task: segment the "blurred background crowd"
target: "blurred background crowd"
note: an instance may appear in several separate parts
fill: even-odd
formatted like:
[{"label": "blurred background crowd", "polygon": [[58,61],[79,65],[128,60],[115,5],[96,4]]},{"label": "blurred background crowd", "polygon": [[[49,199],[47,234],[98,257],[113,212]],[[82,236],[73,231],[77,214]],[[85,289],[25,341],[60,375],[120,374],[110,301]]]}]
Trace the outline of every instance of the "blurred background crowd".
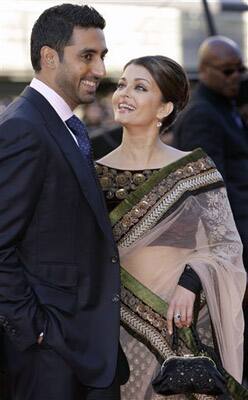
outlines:
[{"label": "blurred background crowd", "polygon": [[[106,61],[108,76],[101,84],[96,102],[78,110],[78,114],[87,124],[93,143],[95,158],[101,157],[119,144],[121,137],[121,131],[113,119],[111,99],[118,77],[125,62],[131,58],[149,54],[162,54],[174,59],[183,65],[187,72],[193,89],[198,79],[197,66],[197,51],[202,41],[208,36],[218,34],[224,35],[234,40],[239,46],[243,54],[244,65],[247,65],[248,55],[248,0],[163,0],[109,1],[100,0],[92,2],[83,1],[89,3],[96,8],[103,14],[107,22],[105,31],[109,52]],[[30,31],[34,21],[44,9],[64,1],[48,0],[11,0],[7,2],[0,0],[0,34],[1,38],[0,47],[0,113],[9,103],[30,81],[32,77],[32,71],[29,59],[29,41]],[[238,105],[247,120],[247,74],[243,73]],[[172,132],[163,133],[163,140],[169,144],[172,140]],[[71,4],[78,1],[71,0]]]}]

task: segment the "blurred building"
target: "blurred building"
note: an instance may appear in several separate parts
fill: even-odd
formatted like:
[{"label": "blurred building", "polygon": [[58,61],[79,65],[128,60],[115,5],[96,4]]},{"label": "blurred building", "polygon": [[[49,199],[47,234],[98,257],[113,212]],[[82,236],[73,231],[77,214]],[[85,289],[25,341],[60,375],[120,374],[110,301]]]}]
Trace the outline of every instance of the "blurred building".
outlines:
[{"label": "blurred building", "polygon": [[[119,73],[123,65],[131,58],[146,54],[164,54],[175,59],[184,66],[191,76],[195,75],[196,67],[196,55],[197,49],[202,40],[209,34],[203,0],[139,0],[133,1],[129,0],[123,1],[114,0],[110,1],[98,0],[90,2],[86,0],[85,4],[89,3],[98,9],[106,19],[107,23],[105,31],[109,52],[106,61],[109,77],[115,78]],[[0,98],[14,94],[20,90],[23,84],[31,80],[32,74],[29,53],[29,41],[32,25],[41,12],[47,8],[64,1],[48,0],[10,0],[0,2]],[[208,5],[218,33],[228,36],[238,42],[243,50],[246,63],[248,59],[248,0],[208,0]],[[73,3],[81,3],[77,0],[69,0]]]}]

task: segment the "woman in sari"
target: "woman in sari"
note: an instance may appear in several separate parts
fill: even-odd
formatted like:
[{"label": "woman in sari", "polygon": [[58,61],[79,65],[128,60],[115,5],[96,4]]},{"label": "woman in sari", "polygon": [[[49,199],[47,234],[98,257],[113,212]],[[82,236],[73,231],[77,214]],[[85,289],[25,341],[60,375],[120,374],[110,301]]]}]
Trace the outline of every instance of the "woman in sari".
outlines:
[{"label": "woman in sari", "polygon": [[[145,400],[165,398],[155,394],[150,383],[158,370],[161,362],[173,354],[170,337],[173,332],[173,322],[178,329],[180,340],[180,354],[194,353],[194,345],[189,327],[193,321],[203,342],[216,348],[226,371],[227,385],[230,394],[224,398],[248,399],[246,390],[240,384],[242,377],[243,343],[243,325],[242,302],[246,284],[246,276],[242,261],[242,246],[233,219],[222,178],[211,159],[200,149],[186,153],[170,147],[160,141],[159,132],[170,126],[187,102],[189,90],[188,81],[182,67],[172,60],[162,56],[149,56],[132,60],[126,65],[113,98],[115,118],[123,127],[123,138],[120,146],[97,162],[96,168],[109,210],[115,238],[118,244],[122,268],[121,323],[121,342],[129,361],[131,373],[129,381],[122,389],[122,400]],[[204,395],[175,395],[166,398],[177,399],[196,398],[202,399],[211,398]]]}]

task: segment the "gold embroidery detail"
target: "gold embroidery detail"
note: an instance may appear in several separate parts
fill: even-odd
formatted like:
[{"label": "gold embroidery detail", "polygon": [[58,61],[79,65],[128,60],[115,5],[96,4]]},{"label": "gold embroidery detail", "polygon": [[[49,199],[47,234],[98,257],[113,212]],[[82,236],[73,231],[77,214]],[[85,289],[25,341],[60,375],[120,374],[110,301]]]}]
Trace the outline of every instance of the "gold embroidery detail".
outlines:
[{"label": "gold embroidery detail", "polygon": [[144,174],[140,173],[135,173],[133,176],[133,180],[134,184],[138,185],[142,184],[145,180],[146,178]]},{"label": "gold embroidery detail", "polygon": [[132,294],[129,290],[122,286],[121,291],[121,298],[122,302],[144,320],[148,321],[148,322],[160,331],[162,336],[166,337],[167,335],[167,324],[165,318],[164,318],[157,313],[153,311],[150,307],[146,305],[140,300]]},{"label": "gold embroidery detail", "polygon": [[120,200],[125,199],[130,192],[137,189],[137,185],[138,186],[146,181],[152,174],[157,172],[159,169],[153,170],[147,170],[140,172],[122,171],[118,170],[105,166],[96,163],[95,168],[96,168],[96,172],[99,178],[100,183],[103,190],[107,199],[112,199],[115,197]]},{"label": "gold embroidery detail", "polygon": [[115,193],[115,194],[117,198],[122,200],[122,199],[126,198],[127,194],[128,194],[126,189],[122,188],[123,189],[118,189]]},{"label": "gold embroidery detail", "polygon": [[157,330],[157,329],[152,326],[147,322],[144,321],[131,310],[122,303],[120,312],[122,324],[126,325],[132,329],[132,331],[137,333],[140,335],[154,347],[160,355],[164,359],[174,354],[168,344],[166,340]]},{"label": "gold embroidery detail", "polygon": [[104,176],[100,178],[100,183],[103,189],[107,189],[111,187],[112,181],[111,177],[107,176]]},{"label": "gold embroidery detail", "polygon": [[116,181],[117,185],[121,186],[122,187],[123,187],[128,184],[130,179],[128,175],[123,173],[116,176]]}]

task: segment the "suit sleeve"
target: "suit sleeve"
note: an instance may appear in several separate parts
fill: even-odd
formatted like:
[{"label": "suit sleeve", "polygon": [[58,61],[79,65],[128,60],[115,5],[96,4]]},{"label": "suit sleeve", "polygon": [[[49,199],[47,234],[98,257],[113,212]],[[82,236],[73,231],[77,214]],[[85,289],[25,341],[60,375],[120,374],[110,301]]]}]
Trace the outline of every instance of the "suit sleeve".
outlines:
[{"label": "suit sleeve", "polygon": [[25,276],[25,268],[18,254],[21,240],[31,220],[34,216],[35,206],[38,200],[42,185],[45,168],[45,153],[44,146],[32,127],[20,121],[12,119],[1,124],[0,131],[0,321],[6,333],[19,349],[23,350],[37,341],[37,336],[43,328],[45,321],[45,316],[37,301],[34,293]]},{"label": "suit sleeve", "polygon": [[188,151],[194,150],[196,148],[200,147],[211,157],[225,180],[225,139],[224,135],[225,129],[219,116],[211,111],[206,104],[196,104],[183,113],[176,122],[173,129],[174,141],[173,145],[181,150]]}]

